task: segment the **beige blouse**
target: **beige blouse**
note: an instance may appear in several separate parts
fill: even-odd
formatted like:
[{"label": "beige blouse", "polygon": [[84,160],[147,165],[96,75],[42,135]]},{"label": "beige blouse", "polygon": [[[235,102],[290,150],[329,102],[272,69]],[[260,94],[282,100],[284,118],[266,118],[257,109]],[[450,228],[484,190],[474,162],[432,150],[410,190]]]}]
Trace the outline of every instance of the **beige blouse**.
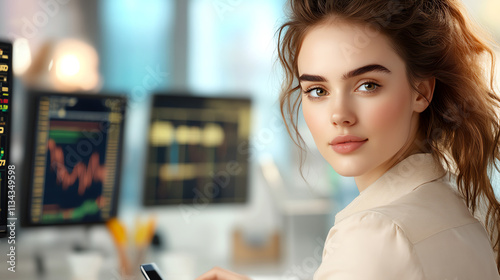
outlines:
[{"label": "beige blouse", "polygon": [[346,207],[336,215],[335,224],[330,230],[325,243],[322,262],[314,276],[315,280],[335,279],[350,280],[368,280],[375,279],[386,280],[421,279],[444,280],[467,279],[479,280],[500,279],[495,262],[495,256],[483,224],[471,215],[463,200],[449,182],[448,175],[440,164],[434,161],[431,154],[416,154],[408,157],[393,167],[366,189]]}]

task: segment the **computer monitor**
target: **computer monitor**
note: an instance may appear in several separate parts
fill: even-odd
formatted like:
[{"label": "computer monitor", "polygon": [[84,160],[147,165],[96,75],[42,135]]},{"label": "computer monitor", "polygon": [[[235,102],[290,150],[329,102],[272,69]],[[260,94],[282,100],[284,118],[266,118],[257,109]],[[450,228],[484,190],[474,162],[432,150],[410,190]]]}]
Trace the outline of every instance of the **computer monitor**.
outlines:
[{"label": "computer monitor", "polygon": [[249,142],[251,101],[247,98],[211,97],[205,97],[175,94],[155,94],[152,99],[149,134],[148,139],[148,154],[145,173],[145,186],[143,196],[143,204],[147,206],[189,204],[199,205],[229,203],[242,203],[247,202]]},{"label": "computer monitor", "polygon": [[31,106],[30,111],[34,113],[30,118],[29,134],[28,139],[32,139],[27,150],[26,170],[28,171],[28,180],[24,190],[22,221],[22,226],[74,225],[103,223],[116,215],[120,182],[121,159],[123,143],[123,134],[126,99],[120,96],[95,94],[68,94],[31,91],[29,95]]},{"label": "computer monitor", "polygon": [[7,221],[8,217],[14,219],[15,217],[15,194],[16,190],[14,181],[15,177],[15,167],[9,163],[11,127],[12,91],[13,80],[12,79],[12,44],[9,42],[0,42],[0,237],[5,237],[7,234]]}]

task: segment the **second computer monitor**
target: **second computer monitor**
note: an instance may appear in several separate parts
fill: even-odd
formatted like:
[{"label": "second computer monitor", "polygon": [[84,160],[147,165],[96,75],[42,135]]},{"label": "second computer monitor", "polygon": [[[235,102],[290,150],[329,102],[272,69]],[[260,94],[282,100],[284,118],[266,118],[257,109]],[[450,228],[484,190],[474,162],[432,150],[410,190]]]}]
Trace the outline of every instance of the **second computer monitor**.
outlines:
[{"label": "second computer monitor", "polygon": [[148,158],[146,166],[146,177],[143,201],[145,205],[164,205],[187,204],[205,205],[215,203],[242,203],[247,201],[248,161],[251,99],[237,98],[213,98],[184,95],[176,95],[158,94],[153,96],[148,141]]}]

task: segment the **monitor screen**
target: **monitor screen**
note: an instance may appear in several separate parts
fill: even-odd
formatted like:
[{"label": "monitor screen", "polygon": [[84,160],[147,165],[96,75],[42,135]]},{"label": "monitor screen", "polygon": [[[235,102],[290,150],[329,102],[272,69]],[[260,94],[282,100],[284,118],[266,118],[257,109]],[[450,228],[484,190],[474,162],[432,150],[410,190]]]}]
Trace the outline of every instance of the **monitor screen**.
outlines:
[{"label": "monitor screen", "polygon": [[29,172],[29,179],[25,193],[23,220],[23,226],[66,225],[102,223],[116,215],[119,186],[121,154],[123,143],[123,133],[126,99],[122,97],[91,94],[60,94],[44,92],[33,92],[30,96],[34,102],[32,122],[28,129],[31,133],[32,141],[29,145],[27,165]]},{"label": "monitor screen", "polygon": [[0,42],[0,237],[6,236],[7,230],[7,221],[8,217],[14,219],[15,207],[15,178],[15,166],[11,165],[9,161],[11,128],[10,130],[12,101],[12,87],[13,83],[12,76],[12,44],[8,42]]},{"label": "monitor screen", "polygon": [[247,201],[248,153],[248,146],[250,127],[250,116],[251,104],[250,99],[224,98],[212,98],[183,95],[174,95],[158,94],[153,96],[152,103],[148,143],[148,154],[145,174],[146,178],[143,199],[144,205],[206,204],[219,203],[243,203]]}]

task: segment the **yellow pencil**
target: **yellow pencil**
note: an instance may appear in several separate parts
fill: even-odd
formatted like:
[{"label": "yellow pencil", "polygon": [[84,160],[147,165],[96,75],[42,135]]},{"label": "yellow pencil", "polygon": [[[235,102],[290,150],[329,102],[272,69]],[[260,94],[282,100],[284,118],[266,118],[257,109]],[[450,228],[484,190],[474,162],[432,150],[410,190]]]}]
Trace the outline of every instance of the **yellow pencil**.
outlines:
[{"label": "yellow pencil", "polygon": [[106,223],[107,227],[110,232],[115,244],[117,248],[121,268],[123,274],[127,275],[131,275],[131,269],[130,262],[127,256],[127,235],[125,226],[116,218],[112,218]]}]

